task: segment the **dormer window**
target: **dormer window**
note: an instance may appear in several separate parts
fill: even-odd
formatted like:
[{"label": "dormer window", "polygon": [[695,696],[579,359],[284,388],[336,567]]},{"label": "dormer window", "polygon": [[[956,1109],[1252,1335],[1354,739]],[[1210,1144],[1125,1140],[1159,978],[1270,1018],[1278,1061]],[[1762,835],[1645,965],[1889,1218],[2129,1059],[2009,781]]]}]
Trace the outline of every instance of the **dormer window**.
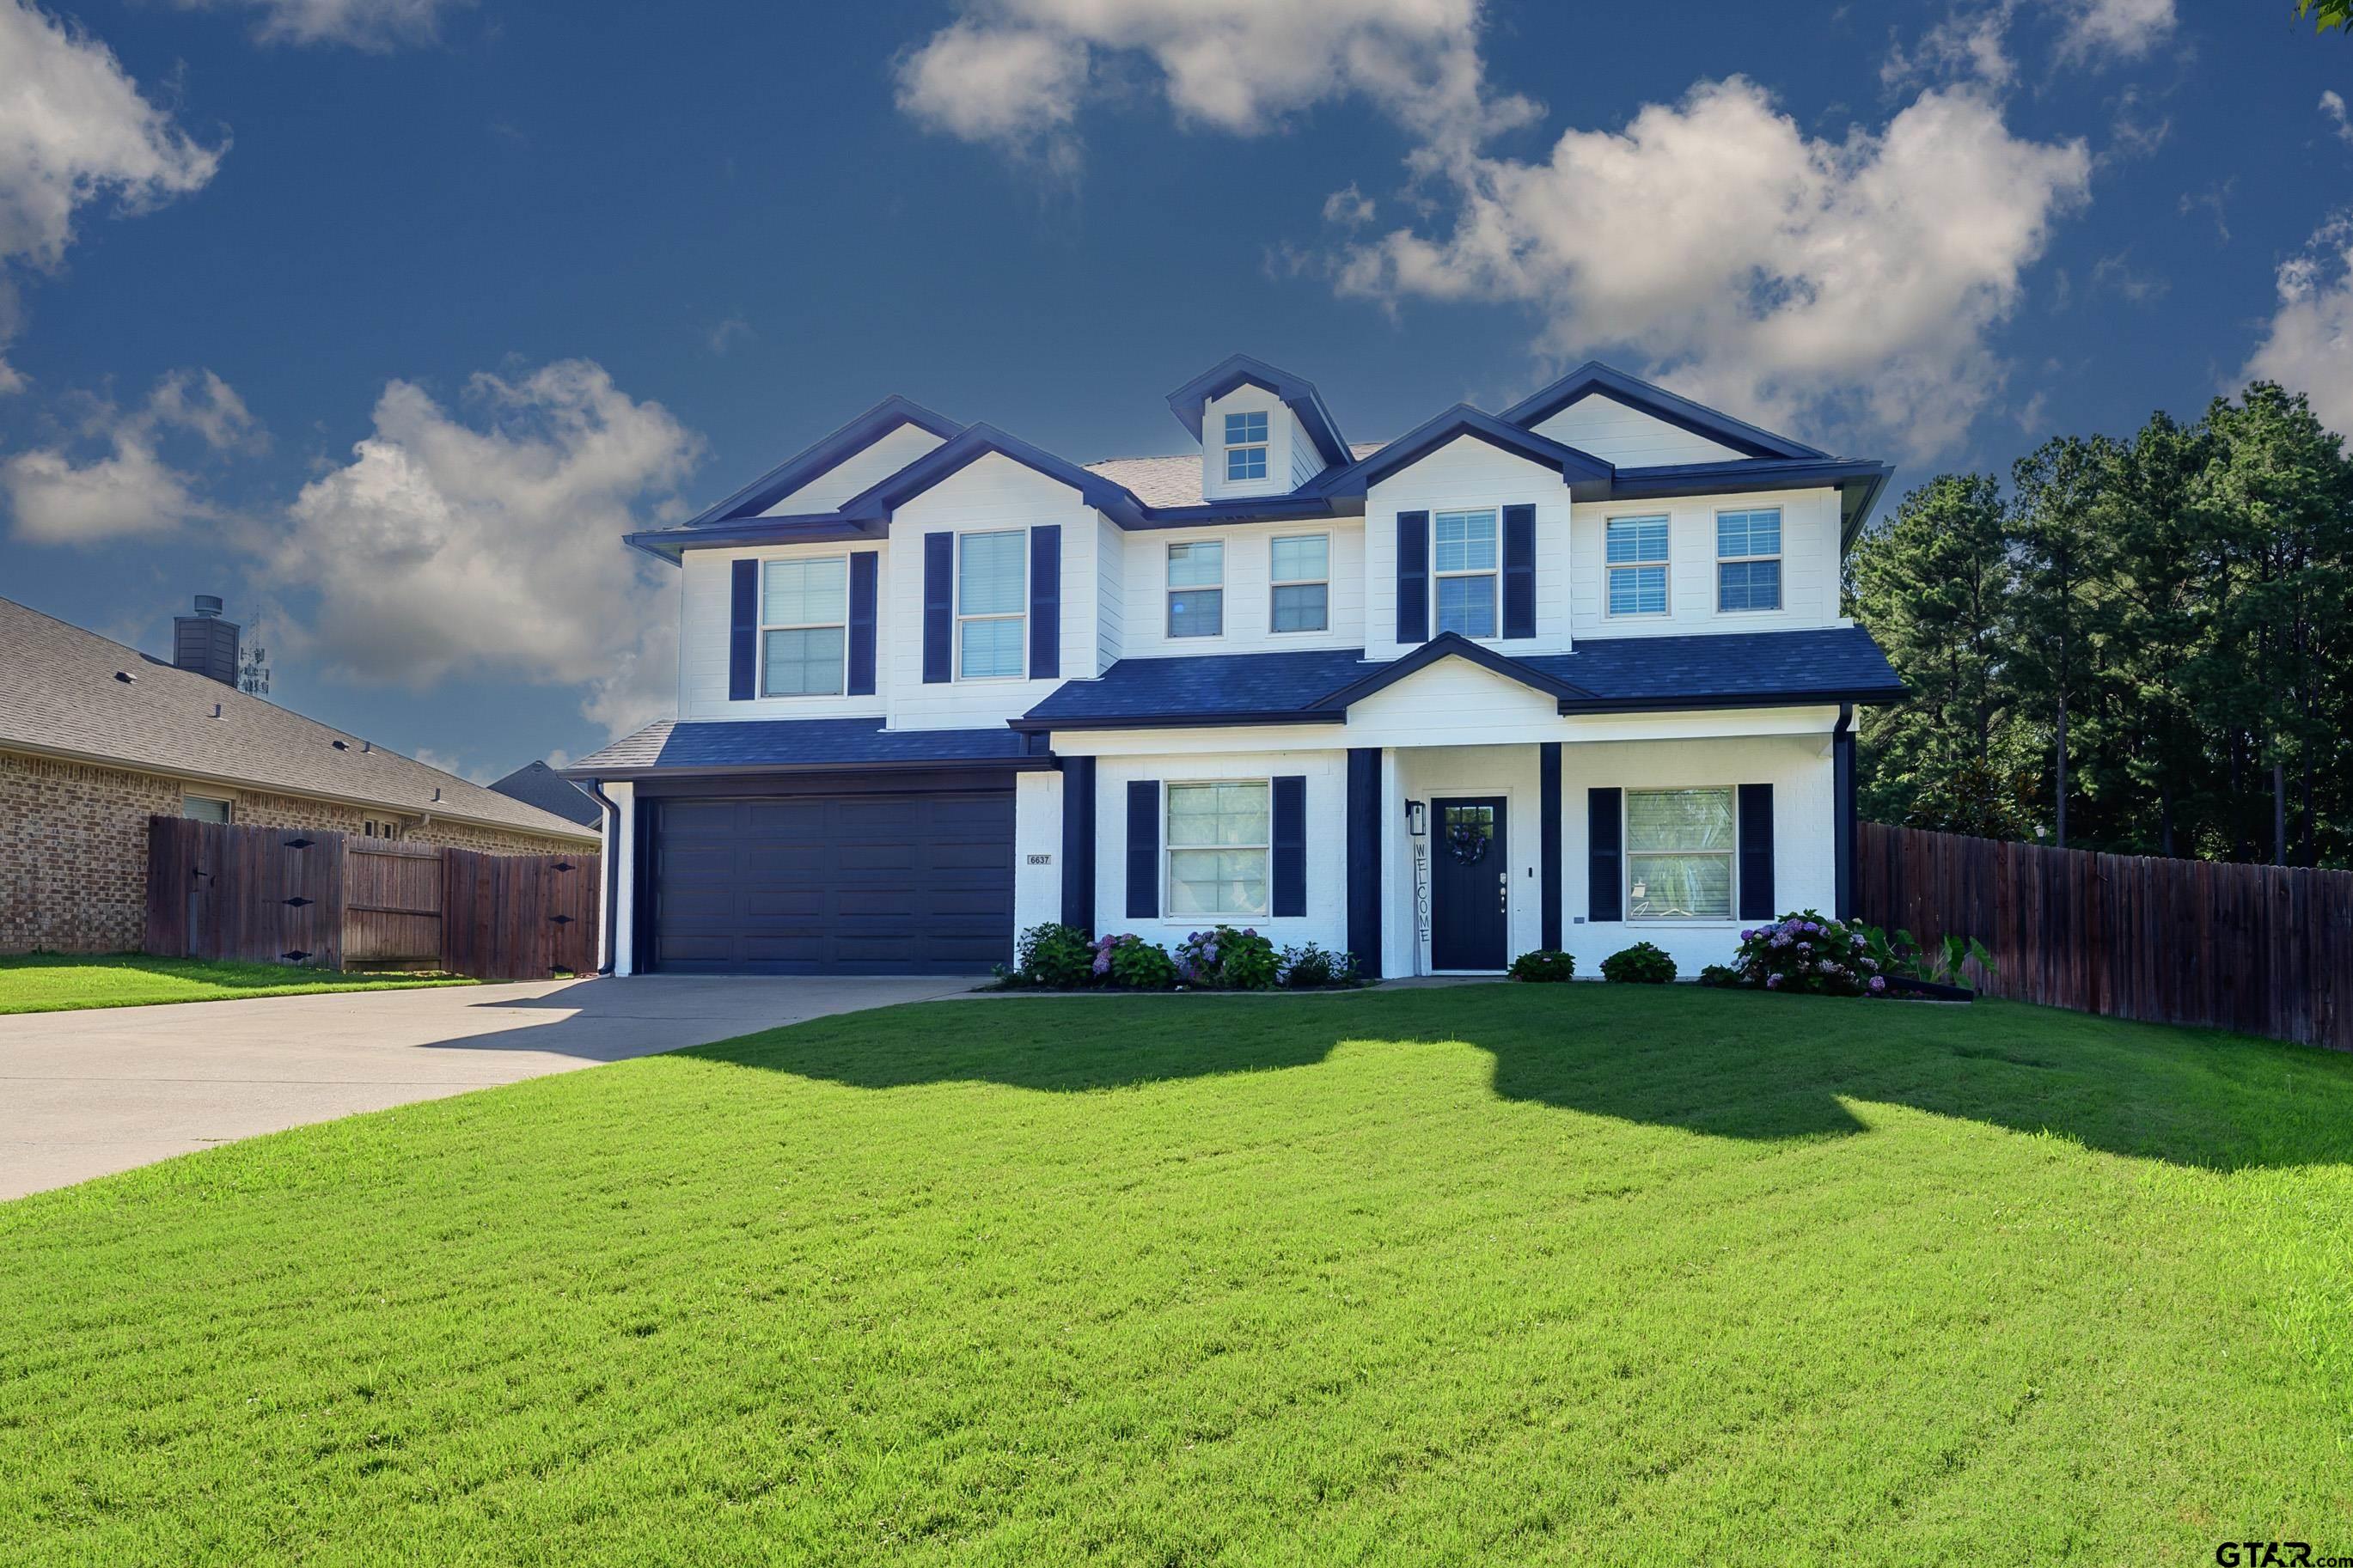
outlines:
[{"label": "dormer window", "polygon": [[1227,414],[1224,418],[1225,479],[1230,482],[1265,479],[1268,470],[1269,416],[1265,412]]}]

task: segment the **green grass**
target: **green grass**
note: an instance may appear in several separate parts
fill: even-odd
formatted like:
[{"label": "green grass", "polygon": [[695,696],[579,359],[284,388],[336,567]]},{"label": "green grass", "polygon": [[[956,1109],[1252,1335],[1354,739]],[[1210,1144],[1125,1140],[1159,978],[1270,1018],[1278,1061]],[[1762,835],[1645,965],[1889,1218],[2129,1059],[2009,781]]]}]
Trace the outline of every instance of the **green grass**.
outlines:
[{"label": "green grass", "polygon": [[2353,1553],[2353,1058],[1993,1003],[1965,1009],[1632,987],[1495,986],[1293,998],[977,999],[872,1013],[279,1134],[0,1207],[0,1532],[10,1562],[1184,1563],[2210,1563],[2221,1540],[2292,1538]]},{"label": "green grass", "polygon": [[0,1015],[341,992],[472,983],[454,977],[332,973],[274,964],[161,958],[133,954],[86,955],[37,954],[0,957]]}]

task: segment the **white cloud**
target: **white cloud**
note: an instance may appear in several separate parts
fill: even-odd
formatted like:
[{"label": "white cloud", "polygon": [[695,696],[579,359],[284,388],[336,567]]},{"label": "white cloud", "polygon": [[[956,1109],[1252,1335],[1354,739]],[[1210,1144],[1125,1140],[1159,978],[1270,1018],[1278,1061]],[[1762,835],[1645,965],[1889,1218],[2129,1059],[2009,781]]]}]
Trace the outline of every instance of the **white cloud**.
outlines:
[{"label": "white cloud", "polygon": [[1459,153],[1496,131],[1533,121],[1538,109],[1522,98],[1488,94],[1477,47],[1481,0],[970,0],[965,15],[902,58],[897,69],[899,108],[938,131],[1039,159],[1066,174],[1077,168],[1077,116],[1091,97],[1114,89],[1125,65],[1144,64],[1182,123],[1246,135],[1262,132],[1293,113],[1354,93],[1365,93],[1431,146]]},{"label": "white cloud", "polygon": [[1894,89],[1923,81],[1976,80],[1994,89],[2009,86],[2017,71],[2007,49],[2007,32],[2017,9],[2017,0],[2003,2],[1977,12],[1956,10],[1923,35],[1917,46],[1908,52],[1897,42],[1879,71],[1883,86]]},{"label": "white cloud", "polygon": [[2334,431],[2353,437],[2353,210],[2338,214],[2316,232],[2303,253],[2283,264],[2276,272],[2277,306],[2263,340],[2241,372],[2241,380],[2266,379],[2307,395],[2316,416]]},{"label": "white cloud", "polygon": [[[123,211],[136,211],[203,186],[212,176],[226,147],[204,148],[172,123],[170,116],[148,102],[106,45],[22,0],[0,0],[0,351],[5,351],[17,326],[14,285],[5,274],[9,267],[50,269],[58,266],[74,237],[77,212],[109,197]],[[0,358],[0,392],[18,389],[22,378]]]},{"label": "white cloud", "polygon": [[729,316],[712,326],[705,335],[705,342],[711,353],[718,356],[724,356],[736,342],[749,341],[755,335],[749,322],[739,316]]},{"label": "white cloud", "polygon": [[301,45],[338,44],[371,50],[387,50],[406,44],[428,43],[437,38],[444,14],[470,6],[474,0],[174,0],[181,9],[221,9],[232,7],[257,13],[256,35],[264,41]]},{"label": "white cloud", "polygon": [[630,399],[596,363],[580,360],[554,363],[517,379],[478,374],[467,396],[483,418],[467,423],[409,382],[390,382],[374,411],[375,431],[354,447],[352,461],[307,485],[289,510],[290,527],[269,563],[281,585],[318,595],[306,645],[322,661],[357,679],[425,688],[451,676],[481,674],[546,684],[591,686],[583,711],[617,732],[667,711],[675,655],[675,590],[619,545],[641,502],[674,489],[699,455],[702,442],[659,404]]},{"label": "white cloud", "polygon": [[1376,205],[1372,199],[1364,195],[1354,182],[1340,190],[1331,193],[1326,198],[1322,210],[1325,222],[1352,228],[1360,227],[1373,221],[1376,216]]},{"label": "white cloud", "polygon": [[0,462],[0,491],[7,496],[16,538],[26,542],[76,545],[174,531],[188,521],[217,518],[223,514],[195,495],[190,477],[160,455],[159,441],[172,430],[189,432],[215,452],[265,449],[268,437],[232,387],[210,370],[180,370],[162,377],[143,405],[125,415],[109,403],[97,402],[79,434],[104,444],[110,455],[79,465],[59,445],[21,452]]},{"label": "white cloud", "polygon": [[2177,24],[2174,0],[2058,0],[2064,25],[2057,56],[2062,62],[2094,67],[2144,58],[2169,38]]},{"label": "white cloud", "polygon": [[2353,143],[2353,121],[2349,121],[2346,100],[2333,89],[2324,89],[2319,100],[2319,108],[2333,121],[2334,134],[2341,140]]},{"label": "white cloud", "polygon": [[2000,384],[2003,372],[1985,340],[2017,304],[2024,269],[2043,252],[2054,219],[2084,199],[2091,161],[2081,142],[2041,143],[2011,136],[1991,98],[1968,87],[1926,91],[1875,135],[1858,128],[1841,142],[1810,137],[1756,85],[1738,78],[1695,86],[1680,103],[1646,105],[1621,132],[1570,131],[1544,163],[1472,156],[1446,173],[1456,195],[1451,231],[1435,237],[1399,228],[1346,255],[1335,274],[1342,291],[1378,299],[1486,300],[1527,305],[1546,321],[1542,348],[1565,357],[1611,348],[1630,350],[1682,391],[1767,418],[1845,418],[1921,455],[1949,446]]}]

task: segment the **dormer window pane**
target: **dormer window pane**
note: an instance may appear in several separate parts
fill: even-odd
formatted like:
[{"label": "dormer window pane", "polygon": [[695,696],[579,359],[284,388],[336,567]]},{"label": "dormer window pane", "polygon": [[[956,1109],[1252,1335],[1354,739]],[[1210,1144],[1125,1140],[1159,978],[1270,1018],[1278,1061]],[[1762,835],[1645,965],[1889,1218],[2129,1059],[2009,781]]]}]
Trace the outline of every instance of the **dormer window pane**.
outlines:
[{"label": "dormer window pane", "polygon": [[1267,472],[1268,415],[1263,412],[1225,415],[1225,439],[1226,478],[1229,482],[1265,479]]}]

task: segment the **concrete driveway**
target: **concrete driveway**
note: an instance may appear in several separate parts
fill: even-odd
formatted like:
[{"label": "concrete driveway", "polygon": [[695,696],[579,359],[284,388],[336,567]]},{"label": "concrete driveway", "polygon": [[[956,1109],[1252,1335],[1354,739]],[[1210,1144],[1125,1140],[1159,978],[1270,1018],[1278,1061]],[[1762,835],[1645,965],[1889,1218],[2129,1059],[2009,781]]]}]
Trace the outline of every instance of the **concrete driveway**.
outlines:
[{"label": "concrete driveway", "polygon": [[979,979],[639,977],[340,994],[0,1016],[0,1199],[12,1198],[267,1131],[735,1037],[813,1017],[965,993]]}]

